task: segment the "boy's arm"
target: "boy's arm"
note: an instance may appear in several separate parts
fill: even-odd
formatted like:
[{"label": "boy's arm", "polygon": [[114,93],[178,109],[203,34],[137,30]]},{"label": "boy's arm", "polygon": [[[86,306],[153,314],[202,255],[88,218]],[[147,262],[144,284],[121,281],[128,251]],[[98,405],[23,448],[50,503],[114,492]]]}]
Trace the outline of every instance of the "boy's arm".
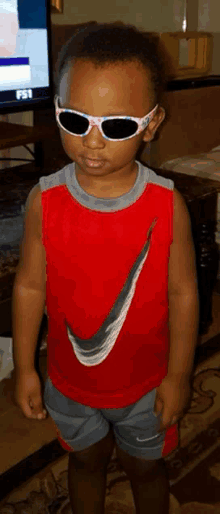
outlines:
[{"label": "boy's arm", "polygon": [[41,216],[41,192],[38,184],[31,191],[28,197],[26,205],[25,227],[20,248],[20,258],[17,270],[13,289],[12,300],[12,320],[13,342],[13,357],[15,369],[18,373],[25,373],[34,370],[35,353],[40,325],[44,312],[46,293],[46,260],[44,247],[42,241]]},{"label": "boy's arm", "polygon": [[178,379],[190,379],[193,369],[195,350],[197,344],[199,315],[199,307],[195,253],[191,229],[191,224],[189,214],[184,200],[181,194],[174,188],[174,208],[173,231],[173,242],[170,249],[168,289],[169,301],[169,316],[170,338],[170,350],[167,376],[172,376]]}]

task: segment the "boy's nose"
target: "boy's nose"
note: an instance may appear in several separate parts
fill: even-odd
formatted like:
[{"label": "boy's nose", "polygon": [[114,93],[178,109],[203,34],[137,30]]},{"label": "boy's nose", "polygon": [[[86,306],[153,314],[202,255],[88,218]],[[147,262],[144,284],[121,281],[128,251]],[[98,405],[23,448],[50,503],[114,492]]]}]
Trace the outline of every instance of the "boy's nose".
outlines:
[{"label": "boy's nose", "polygon": [[102,135],[97,126],[93,126],[90,131],[87,135],[83,137],[83,144],[88,147],[93,148],[103,148],[105,145],[105,140]]}]

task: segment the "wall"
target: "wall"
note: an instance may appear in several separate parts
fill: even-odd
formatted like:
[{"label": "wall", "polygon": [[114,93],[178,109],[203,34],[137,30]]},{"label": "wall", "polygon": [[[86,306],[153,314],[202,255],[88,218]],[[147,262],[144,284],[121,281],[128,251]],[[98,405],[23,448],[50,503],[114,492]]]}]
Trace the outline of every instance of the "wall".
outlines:
[{"label": "wall", "polygon": [[63,14],[52,14],[51,19],[53,24],[69,24],[82,23],[87,21],[108,22],[119,20],[136,25],[138,28],[142,28],[147,31],[176,31],[182,29],[182,23],[185,0],[157,0],[151,1],[135,0],[116,0],[106,3],[102,0],[96,0],[94,3],[89,0],[63,0],[64,4],[64,10]]},{"label": "wall", "polygon": [[64,24],[79,23],[94,20],[99,22],[121,20],[125,22],[134,24],[139,28],[148,31],[167,32],[180,31],[184,30],[184,15],[186,15],[187,29],[191,31],[204,31],[211,32],[213,36],[213,56],[210,74],[220,74],[220,61],[219,57],[220,45],[220,31],[219,27],[220,9],[220,0],[157,0],[151,1],[135,0],[111,0],[106,10],[106,3],[101,0],[96,0],[94,3],[89,0],[63,0],[64,4],[64,10],[63,14],[52,14],[51,19],[53,24]]},{"label": "wall", "polygon": [[219,33],[219,24],[220,8],[220,4],[219,0],[198,0],[199,13],[198,14],[198,26],[199,30],[205,30],[216,33]]},{"label": "wall", "polygon": [[220,15],[220,0],[198,0],[198,31],[207,31],[212,33],[213,37],[213,46],[212,69],[212,74],[220,74],[220,61],[219,57],[220,47],[220,27],[219,23]]}]

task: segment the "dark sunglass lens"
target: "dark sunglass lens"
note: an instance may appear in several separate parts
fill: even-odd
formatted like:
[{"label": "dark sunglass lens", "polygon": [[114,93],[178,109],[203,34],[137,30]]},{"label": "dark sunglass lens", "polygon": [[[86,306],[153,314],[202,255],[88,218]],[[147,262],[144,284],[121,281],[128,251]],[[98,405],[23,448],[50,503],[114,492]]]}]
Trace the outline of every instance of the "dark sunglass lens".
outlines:
[{"label": "dark sunglass lens", "polygon": [[70,132],[76,134],[81,134],[85,133],[88,128],[88,120],[82,116],[79,115],[74,113],[66,112],[61,112],[59,116],[60,122],[63,127]]},{"label": "dark sunglass lens", "polygon": [[104,132],[106,136],[112,139],[122,139],[128,137],[136,133],[137,127],[138,127],[136,122],[132,120],[114,119],[116,120],[108,120],[104,121],[102,127]]}]

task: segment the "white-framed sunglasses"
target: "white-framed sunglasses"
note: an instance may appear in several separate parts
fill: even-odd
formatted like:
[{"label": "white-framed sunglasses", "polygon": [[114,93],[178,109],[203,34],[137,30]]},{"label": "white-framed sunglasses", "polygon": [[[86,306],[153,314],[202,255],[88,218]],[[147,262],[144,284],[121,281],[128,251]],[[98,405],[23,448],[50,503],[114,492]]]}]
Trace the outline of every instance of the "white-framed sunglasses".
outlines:
[{"label": "white-framed sunglasses", "polygon": [[146,115],[142,118],[139,118],[127,116],[111,116],[95,117],[73,110],[59,107],[60,98],[57,94],[54,99],[56,115],[56,120],[59,126],[66,132],[71,135],[83,137],[88,134],[93,126],[97,126],[105,139],[113,141],[121,141],[129,139],[138,134],[145,129],[152,119],[157,109],[158,104]]}]

